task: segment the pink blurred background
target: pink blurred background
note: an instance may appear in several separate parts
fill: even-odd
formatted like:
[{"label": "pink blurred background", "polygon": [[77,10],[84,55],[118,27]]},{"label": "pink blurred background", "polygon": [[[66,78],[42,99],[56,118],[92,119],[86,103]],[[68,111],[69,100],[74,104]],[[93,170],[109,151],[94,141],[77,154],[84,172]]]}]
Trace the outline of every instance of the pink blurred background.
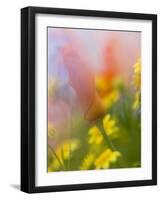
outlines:
[{"label": "pink blurred background", "polygon": [[133,66],[137,59],[141,57],[141,32],[114,31],[96,30],[75,29],[61,28],[48,28],[48,88],[51,92],[48,92],[48,123],[53,123],[58,134],[70,134],[71,125],[71,120],[73,113],[79,113],[83,118],[89,122],[96,119],[103,111],[100,101],[100,99],[95,86],[95,81],[96,77],[102,77],[110,82],[115,77],[119,77],[128,85],[132,78],[133,70]]}]

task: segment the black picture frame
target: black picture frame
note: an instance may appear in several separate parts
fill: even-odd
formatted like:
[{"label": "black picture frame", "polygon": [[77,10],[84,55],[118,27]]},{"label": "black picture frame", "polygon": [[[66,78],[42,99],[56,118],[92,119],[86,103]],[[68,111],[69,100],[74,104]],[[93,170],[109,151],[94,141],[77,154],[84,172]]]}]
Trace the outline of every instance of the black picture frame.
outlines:
[{"label": "black picture frame", "polygon": [[[21,190],[28,193],[47,192],[91,189],[108,188],[125,187],[138,186],[157,185],[157,15],[152,14],[129,13],[104,11],[88,10],[64,9],[56,8],[34,7],[27,7],[21,9]],[[126,181],[122,182],[92,183],[84,184],[68,185],[50,186],[46,186],[36,187],[35,184],[35,120],[35,76],[35,14],[56,14],[65,15],[80,16],[101,17],[116,18],[127,19],[150,20],[152,21],[152,179],[148,180]]]}]

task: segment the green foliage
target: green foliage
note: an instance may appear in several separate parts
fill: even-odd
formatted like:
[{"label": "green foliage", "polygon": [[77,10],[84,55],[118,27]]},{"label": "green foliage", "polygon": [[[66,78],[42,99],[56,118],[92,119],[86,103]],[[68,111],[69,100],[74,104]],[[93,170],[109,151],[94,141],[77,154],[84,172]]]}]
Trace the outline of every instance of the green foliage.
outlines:
[{"label": "green foliage", "polygon": [[[54,156],[58,152],[53,153],[50,149],[48,155],[48,171],[65,171],[80,170],[80,169],[84,161],[88,166],[88,156],[85,162],[84,160],[89,153],[92,154],[95,159],[91,164],[91,165],[87,167],[88,170],[92,169],[96,169],[95,161],[104,150],[110,149],[114,152],[120,152],[120,155],[115,162],[110,161],[110,166],[107,168],[127,168],[140,167],[141,163],[141,128],[140,126],[141,122],[140,113],[140,109],[136,110],[133,109],[134,93],[128,89],[122,88],[121,91],[119,100],[112,105],[110,109],[108,109],[104,116],[108,115],[112,116],[113,119],[117,125],[118,129],[116,133],[109,135],[106,132],[103,127],[103,117],[99,119],[92,123],[88,123],[79,116],[75,115],[72,119],[72,125],[71,138],[76,139],[81,143],[73,152],[70,152],[70,156],[65,159],[63,150],[61,150],[61,159],[62,164],[57,169],[52,162],[60,155]],[[98,127],[101,133],[104,141],[100,144],[88,144],[89,137],[88,133],[89,129],[94,126]],[[70,143],[69,146],[70,149]]]}]

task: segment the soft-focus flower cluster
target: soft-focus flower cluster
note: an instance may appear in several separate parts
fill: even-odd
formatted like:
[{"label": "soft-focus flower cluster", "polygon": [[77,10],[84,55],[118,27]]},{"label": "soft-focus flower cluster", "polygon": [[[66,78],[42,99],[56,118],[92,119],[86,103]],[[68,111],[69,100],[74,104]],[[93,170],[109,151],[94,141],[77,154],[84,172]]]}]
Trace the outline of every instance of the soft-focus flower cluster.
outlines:
[{"label": "soft-focus flower cluster", "polygon": [[103,153],[102,152],[96,160],[94,164],[96,167],[96,169],[108,169],[110,167],[110,163],[115,163],[120,155],[121,155],[120,152],[116,151],[113,151],[109,149],[105,150]]},{"label": "soft-focus flower cluster", "polygon": [[[50,171],[57,170],[61,167],[64,167],[65,169],[65,162],[69,160],[71,157],[73,152],[77,150],[78,149],[80,144],[78,140],[69,140],[65,141],[60,145],[59,146],[54,153],[56,155],[54,155],[55,157],[51,164],[49,169],[48,170]],[[54,151],[53,148],[52,151]]]},{"label": "soft-focus flower cluster", "polygon": [[[104,130],[103,130],[107,136],[111,136],[113,134],[117,133],[119,129],[118,128],[116,124],[116,121],[112,118],[111,117],[108,113],[103,119],[102,122]],[[97,126],[93,126],[95,127],[90,128],[88,132],[89,137],[88,142],[90,144],[98,144],[102,143],[104,139],[103,136],[102,132]]]},{"label": "soft-focus flower cluster", "polygon": [[[118,100],[120,96],[119,92],[119,88],[117,87],[115,86],[117,85],[111,84],[111,79],[110,81],[104,77],[103,76],[99,76],[97,77],[96,78],[96,88],[98,92],[101,97],[103,104],[105,108],[106,109],[110,108],[117,100],[118,102]],[[113,83],[115,82],[113,79]]]},{"label": "soft-focus flower cluster", "polygon": [[106,134],[110,136],[111,135],[117,132],[118,131],[118,127],[116,125],[116,121],[113,119],[111,117],[108,113],[104,118],[103,121],[103,126],[106,133]]},{"label": "soft-focus flower cluster", "polygon": [[[109,168],[111,163],[116,163],[121,154],[119,151],[115,151],[110,149],[110,146],[107,147],[102,149],[101,150],[101,151],[95,155],[91,152],[87,154],[83,160],[82,164],[80,169],[84,169],[86,170],[91,168],[92,166],[97,169],[105,169]],[[106,115],[103,119],[101,125],[102,125],[102,129],[101,129],[96,126],[91,127],[88,132],[88,137],[89,135],[88,142],[91,145],[99,145],[99,146],[106,140],[112,140],[108,137],[111,137],[112,135],[117,133],[119,129],[118,128],[116,124],[116,121],[109,115],[111,114],[106,114]],[[97,148],[99,147],[94,147]]]},{"label": "soft-focus flower cluster", "polygon": [[88,153],[90,154],[87,154],[83,160],[83,161],[81,165],[80,170],[86,170],[90,169],[94,162],[95,158],[95,157],[93,153]]},{"label": "soft-focus flower cluster", "polygon": [[89,136],[90,136],[88,142],[89,144],[96,143],[94,144],[98,144],[102,143],[103,139],[103,137],[100,130],[95,126],[91,128],[88,132]]}]

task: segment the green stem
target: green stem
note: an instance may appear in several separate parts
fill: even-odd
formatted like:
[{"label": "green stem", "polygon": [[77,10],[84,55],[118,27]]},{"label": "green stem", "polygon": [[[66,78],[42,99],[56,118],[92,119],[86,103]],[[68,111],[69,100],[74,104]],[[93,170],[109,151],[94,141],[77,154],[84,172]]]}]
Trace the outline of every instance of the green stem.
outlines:
[{"label": "green stem", "polygon": [[116,149],[113,144],[113,143],[110,138],[106,133],[105,134],[103,130],[102,134],[105,140],[107,145],[111,147],[110,148],[113,150],[111,151],[115,151]]},{"label": "green stem", "polygon": [[[116,149],[112,142],[110,138],[104,131],[103,129],[101,132],[103,136],[108,147],[109,147],[113,150],[111,151],[116,151]],[[118,159],[117,163],[118,161],[118,166],[121,167],[120,161]]]},{"label": "green stem", "polygon": [[[116,149],[114,145],[113,144],[113,143],[108,135],[108,134],[105,133],[103,128],[101,127],[100,126],[102,136],[103,136],[108,147],[109,147],[113,150],[111,151],[116,151]],[[118,162],[119,167],[121,167],[121,165],[118,159],[117,163]]]},{"label": "green stem", "polygon": [[109,136],[107,136],[109,135],[105,133],[103,128],[104,127],[100,126],[99,127],[101,131],[100,131],[108,147],[109,147],[113,150],[111,151],[115,151],[116,149],[113,144]]},{"label": "green stem", "polygon": [[[68,159],[67,166],[68,169],[70,169],[70,159]],[[70,143],[69,146],[69,154],[71,157],[71,152]]]},{"label": "green stem", "polygon": [[67,161],[66,161],[64,156],[63,147],[61,150],[61,157],[62,157],[65,169],[66,171],[68,168],[68,166],[66,162],[69,162]]},{"label": "green stem", "polygon": [[62,165],[62,163],[54,150],[49,143],[48,146],[52,152],[59,163],[64,169],[65,167],[63,163]]}]

